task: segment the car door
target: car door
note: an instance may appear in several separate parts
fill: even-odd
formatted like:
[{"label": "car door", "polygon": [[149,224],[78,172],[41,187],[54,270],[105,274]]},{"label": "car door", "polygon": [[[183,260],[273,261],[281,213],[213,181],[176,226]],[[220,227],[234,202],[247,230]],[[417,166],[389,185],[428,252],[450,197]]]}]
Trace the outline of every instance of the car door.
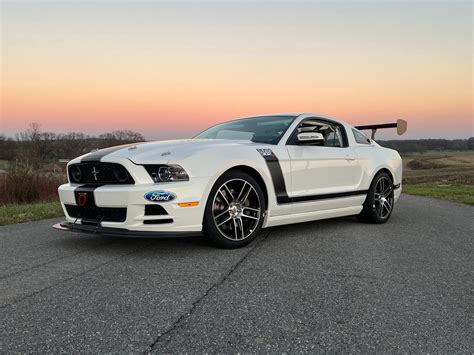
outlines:
[{"label": "car door", "polygon": [[[310,118],[301,122],[286,144],[291,164],[291,195],[293,202],[293,213],[306,212],[325,209],[348,207],[354,204],[351,198],[358,189],[362,176],[362,169],[357,160],[355,153],[348,143],[347,134],[343,125],[324,119]],[[320,132],[324,139],[322,142],[307,142],[298,140],[298,134],[304,132]]]}]

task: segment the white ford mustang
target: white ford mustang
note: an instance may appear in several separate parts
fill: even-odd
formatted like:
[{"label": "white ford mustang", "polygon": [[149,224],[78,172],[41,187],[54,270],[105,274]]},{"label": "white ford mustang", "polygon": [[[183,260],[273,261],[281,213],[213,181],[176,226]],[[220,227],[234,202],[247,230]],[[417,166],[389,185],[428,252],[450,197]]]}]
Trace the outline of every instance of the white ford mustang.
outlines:
[{"label": "white ford mustang", "polygon": [[261,228],[342,216],[357,215],[360,219],[374,223],[385,223],[390,217],[401,192],[402,160],[396,151],[382,147],[358,130],[396,127],[401,135],[406,129],[406,122],[401,120],[397,123],[354,127],[342,121],[314,114],[275,114],[234,120],[211,127],[192,139],[141,143],[108,148],[92,152],[72,160],[67,167],[69,183],[60,186],[58,190],[66,221],[54,226],[59,229],[123,236],[188,236],[203,233],[217,245],[230,248],[242,246],[252,241]]}]

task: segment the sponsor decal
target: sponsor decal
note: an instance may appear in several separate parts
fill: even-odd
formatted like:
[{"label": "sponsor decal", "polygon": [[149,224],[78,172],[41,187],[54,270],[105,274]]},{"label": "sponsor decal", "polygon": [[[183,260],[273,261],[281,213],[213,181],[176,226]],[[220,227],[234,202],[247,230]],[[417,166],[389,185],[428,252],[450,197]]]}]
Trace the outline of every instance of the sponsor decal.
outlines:
[{"label": "sponsor decal", "polygon": [[257,150],[263,157],[270,156],[273,154],[272,150],[267,148],[263,148],[261,149],[257,149]]},{"label": "sponsor decal", "polygon": [[164,191],[150,191],[152,192],[147,192],[144,196],[145,199],[152,202],[168,202],[174,200],[176,197],[176,195],[170,192]]}]

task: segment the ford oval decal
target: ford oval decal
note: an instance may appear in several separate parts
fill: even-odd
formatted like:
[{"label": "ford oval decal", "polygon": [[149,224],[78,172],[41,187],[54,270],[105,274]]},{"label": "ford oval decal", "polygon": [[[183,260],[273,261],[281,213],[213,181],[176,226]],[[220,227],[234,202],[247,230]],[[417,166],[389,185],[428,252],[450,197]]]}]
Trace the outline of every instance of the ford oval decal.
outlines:
[{"label": "ford oval decal", "polygon": [[153,191],[146,193],[144,196],[145,199],[152,202],[168,202],[174,200],[176,197],[176,195],[170,192],[164,191]]}]

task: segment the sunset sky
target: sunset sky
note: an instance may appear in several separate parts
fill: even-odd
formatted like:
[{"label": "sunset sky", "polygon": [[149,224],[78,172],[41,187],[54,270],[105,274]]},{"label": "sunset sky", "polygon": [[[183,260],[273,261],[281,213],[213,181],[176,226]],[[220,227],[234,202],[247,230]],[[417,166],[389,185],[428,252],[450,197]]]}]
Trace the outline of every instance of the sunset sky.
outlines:
[{"label": "sunset sky", "polygon": [[[43,130],[59,132],[76,131],[97,134],[116,129],[131,129],[144,134],[149,140],[188,137],[214,123],[238,117],[266,113],[308,111],[340,118],[354,124],[388,122],[404,117],[409,123],[407,138],[465,138],[473,135],[472,1],[424,1],[252,2],[248,1],[192,2],[30,1],[1,2],[1,110],[0,133],[11,135],[26,128],[33,121],[41,123]],[[394,138],[394,132],[382,134],[378,138]]]}]

